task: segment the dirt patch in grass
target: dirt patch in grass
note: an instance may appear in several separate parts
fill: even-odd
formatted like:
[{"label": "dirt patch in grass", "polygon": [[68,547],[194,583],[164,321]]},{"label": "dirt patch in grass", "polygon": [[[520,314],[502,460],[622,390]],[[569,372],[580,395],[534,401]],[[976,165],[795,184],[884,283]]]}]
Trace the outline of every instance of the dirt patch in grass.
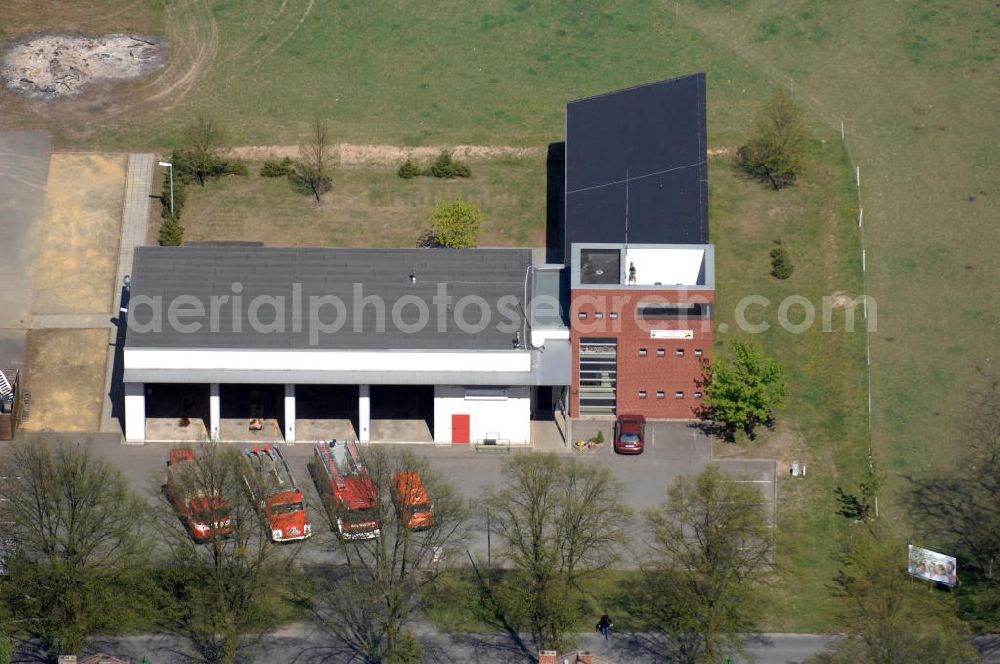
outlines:
[{"label": "dirt patch in grass", "polygon": [[123,80],[140,78],[163,66],[165,47],[157,38],[118,34],[95,36],[48,34],[17,41],[8,46],[4,59],[3,78],[9,89],[30,99],[55,100],[77,97],[99,80]]},{"label": "dirt patch in grass", "polygon": [[28,336],[26,386],[32,393],[33,399],[30,419],[21,427],[28,431],[56,431],[71,432],[100,430],[100,422],[103,400],[108,338],[107,330],[32,330]]},{"label": "dirt patch in grass", "polygon": [[33,312],[37,314],[83,314],[109,311],[116,271],[127,160],[125,155],[77,154],[53,154],[50,161],[44,212],[40,224],[39,253],[36,265]]},{"label": "dirt patch in grass", "polygon": [[[545,155],[546,148],[542,147],[489,146],[471,145],[410,147],[393,145],[359,144],[342,143],[334,147],[335,157],[341,165],[398,165],[409,159],[417,161],[429,161],[435,158],[444,150],[450,150],[454,158],[470,160],[487,160],[502,157],[527,158]],[[293,159],[299,157],[299,146],[291,145],[278,145],[274,146],[242,146],[231,149],[231,154],[236,157],[251,160],[259,160],[289,157]]]}]

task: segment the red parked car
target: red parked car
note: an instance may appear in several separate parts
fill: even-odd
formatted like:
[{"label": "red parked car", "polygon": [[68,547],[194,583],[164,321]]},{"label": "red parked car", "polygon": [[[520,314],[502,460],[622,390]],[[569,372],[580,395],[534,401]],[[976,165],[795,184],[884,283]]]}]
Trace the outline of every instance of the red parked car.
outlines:
[{"label": "red parked car", "polygon": [[615,423],[614,450],[620,454],[640,454],[644,451],[645,418],[641,415],[619,415]]}]

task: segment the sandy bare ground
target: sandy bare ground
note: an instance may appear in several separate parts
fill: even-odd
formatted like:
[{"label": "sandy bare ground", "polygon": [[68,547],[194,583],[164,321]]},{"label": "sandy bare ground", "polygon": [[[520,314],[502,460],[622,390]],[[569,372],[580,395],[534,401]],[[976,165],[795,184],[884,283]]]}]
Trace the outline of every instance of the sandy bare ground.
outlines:
[{"label": "sandy bare ground", "polygon": [[105,311],[111,298],[117,262],[127,155],[56,153],[51,156],[44,208],[40,223],[39,252],[36,264],[33,314],[85,314]]},{"label": "sandy bare ground", "polygon": [[153,38],[133,35],[113,34],[98,36],[47,34],[16,42],[9,46],[4,58],[2,74],[8,88],[17,93],[32,99],[59,99],[77,97],[95,82],[139,78],[163,65],[164,49],[162,43]]},{"label": "sandy bare ground", "polygon": [[[359,144],[339,144],[333,149],[340,165],[397,165],[408,159],[419,161],[430,161],[445,149],[451,150],[454,158],[472,160],[482,160],[506,157],[526,158],[545,155],[546,147],[485,146],[468,145],[411,147],[391,145]],[[231,153],[236,157],[251,160],[288,157],[295,158],[299,156],[299,145],[278,145],[276,146],[243,146],[232,148]]]},{"label": "sandy bare ground", "polygon": [[[486,146],[476,145],[435,146],[413,147],[379,144],[343,144],[335,145],[334,152],[340,165],[399,165],[407,159],[418,161],[431,161],[443,150],[451,150],[455,158],[469,160],[486,160],[506,157],[521,158],[541,157],[546,154],[547,147]],[[271,146],[238,146],[230,151],[233,156],[244,159],[257,161],[272,158],[299,157],[299,145],[273,145]],[[736,149],[733,145],[708,149],[708,157],[730,157],[735,155]]]},{"label": "sandy bare ground", "polygon": [[99,431],[104,389],[106,350],[108,339],[108,330],[94,330],[33,330],[29,332],[26,383],[33,396],[33,400],[30,419],[24,423],[22,428],[29,431]]}]

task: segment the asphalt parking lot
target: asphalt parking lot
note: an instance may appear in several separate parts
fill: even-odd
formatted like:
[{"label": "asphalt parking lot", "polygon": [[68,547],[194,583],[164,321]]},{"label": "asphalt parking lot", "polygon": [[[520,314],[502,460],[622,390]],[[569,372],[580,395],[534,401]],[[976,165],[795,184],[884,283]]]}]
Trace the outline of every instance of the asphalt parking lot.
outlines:
[{"label": "asphalt parking lot", "polygon": [[[710,463],[710,442],[698,428],[681,423],[650,422],[647,429],[648,445],[644,454],[632,456],[616,455],[611,448],[610,440],[597,449],[580,451],[567,450],[561,453],[587,463],[607,465],[624,486],[625,502],[639,514],[662,503],[666,497],[666,489],[678,476],[698,473]],[[506,455],[477,455],[471,446],[438,446],[421,444],[405,446],[423,457],[471,503],[474,519],[468,548],[471,555],[487,557],[486,491],[502,482]],[[119,436],[106,434],[22,434],[24,438],[87,445],[122,469],[134,490],[152,500],[161,500],[159,489],[171,444],[120,445]],[[752,482],[761,489],[763,501],[773,508],[775,463],[769,460],[717,460],[725,472],[732,474],[742,481]],[[316,514],[322,509],[306,468],[312,453],[312,444],[282,445],[283,451]],[[302,553],[305,558],[318,562],[326,558],[330,543],[324,519],[313,516],[318,536],[306,542]],[[636,545],[623,562],[630,567],[643,559],[643,537],[632,537]],[[528,448],[511,452],[515,454],[535,453]]]},{"label": "asphalt parking lot", "polygon": [[50,138],[46,131],[20,131],[16,132],[0,132],[0,265],[2,269],[3,286],[0,290],[0,365],[19,369],[23,367],[26,350],[26,337],[32,311],[33,277],[34,271],[29,269],[34,263],[37,252],[39,229],[38,221],[42,211],[49,168]]}]

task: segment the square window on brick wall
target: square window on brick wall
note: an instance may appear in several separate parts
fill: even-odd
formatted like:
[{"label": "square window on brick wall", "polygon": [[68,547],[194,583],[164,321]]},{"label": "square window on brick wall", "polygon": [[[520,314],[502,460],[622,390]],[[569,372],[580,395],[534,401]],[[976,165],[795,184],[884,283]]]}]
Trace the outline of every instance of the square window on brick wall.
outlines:
[{"label": "square window on brick wall", "polygon": [[585,312],[579,312],[578,314],[578,318],[582,320],[584,320],[588,318],[588,314]]},{"label": "square window on brick wall", "polygon": [[694,355],[697,357],[702,357],[703,355],[703,350],[701,349],[695,349],[694,351]]},{"label": "square window on brick wall", "polygon": [[664,399],[665,397],[665,393],[662,391],[657,391],[656,395],[657,397],[657,399]]},{"label": "square window on brick wall", "polygon": [[638,394],[640,399],[645,399],[647,395],[647,392],[644,390],[640,390]]},{"label": "square window on brick wall", "polygon": [[619,316],[618,312],[611,312],[608,317],[612,320],[617,320]]},{"label": "square window on brick wall", "polygon": [[684,397],[684,392],[682,391],[679,391],[675,392],[675,398],[678,399],[683,399]]},{"label": "square window on brick wall", "polygon": [[640,357],[644,357],[647,356],[647,349],[643,348],[640,348],[639,351],[639,355]]},{"label": "square window on brick wall", "polygon": [[678,357],[684,357],[685,353],[684,349],[676,349],[675,354]]},{"label": "square window on brick wall", "polygon": [[595,315],[595,319],[598,320],[603,320],[604,316],[604,312],[596,312]]},{"label": "square window on brick wall", "polygon": [[700,399],[703,397],[703,393],[700,391],[696,391],[695,393],[694,391],[694,396],[696,399]]},{"label": "square window on brick wall", "polygon": [[658,357],[664,357],[665,355],[665,349],[657,349],[657,351],[656,352]]}]

